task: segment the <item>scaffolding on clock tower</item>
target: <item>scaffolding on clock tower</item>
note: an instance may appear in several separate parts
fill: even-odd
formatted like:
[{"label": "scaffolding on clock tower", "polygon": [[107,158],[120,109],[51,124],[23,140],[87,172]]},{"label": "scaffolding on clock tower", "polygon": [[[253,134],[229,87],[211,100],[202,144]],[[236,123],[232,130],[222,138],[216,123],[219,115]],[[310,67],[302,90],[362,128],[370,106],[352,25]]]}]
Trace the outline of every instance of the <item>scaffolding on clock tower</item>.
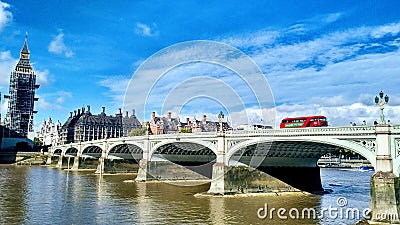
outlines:
[{"label": "scaffolding on clock tower", "polygon": [[29,132],[33,132],[33,115],[38,112],[34,110],[34,102],[39,100],[35,96],[35,90],[40,87],[36,82],[36,76],[30,61],[30,53],[28,47],[28,37],[26,34],[24,45],[20,53],[20,59],[12,72],[10,78],[9,95],[5,95],[4,98],[8,100],[8,109],[5,120],[5,126],[17,132],[23,137],[27,137]]}]

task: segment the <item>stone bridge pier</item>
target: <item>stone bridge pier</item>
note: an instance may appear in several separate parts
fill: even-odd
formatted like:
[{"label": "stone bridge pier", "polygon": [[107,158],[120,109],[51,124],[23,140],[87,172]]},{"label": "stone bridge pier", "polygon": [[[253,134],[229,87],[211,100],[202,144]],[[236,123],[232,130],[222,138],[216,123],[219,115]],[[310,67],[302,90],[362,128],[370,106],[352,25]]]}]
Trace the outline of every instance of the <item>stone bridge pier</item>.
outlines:
[{"label": "stone bridge pier", "polygon": [[62,168],[62,164],[64,155],[63,152],[59,157],[58,161],[56,165],[57,168]]},{"label": "stone bridge pier", "polygon": [[398,175],[394,174],[393,165],[393,160],[395,152],[392,146],[394,142],[392,142],[390,125],[380,125],[376,127],[376,141],[377,145],[376,164],[375,172],[371,178],[370,201],[371,218],[370,219],[371,223],[386,223],[391,224],[393,223],[400,224],[400,181]]},{"label": "stone bridge pier", "polygon": [[78,149],[76,156],[74,156],[73,164],[71,168],[71,170],[78,170],[79,168],[79,164],[80,158],[82,154],[82,148],[81,144],[79,144]]},{"label": "stone bridge pier", "polygon": [[137,176],[135,180],[138,181],[145,181],[147,180],[148,172],[147,174],[148,165],[150,150],[150,144],[149,137],[147,134],[144,138],[143,143],[144,148],[143,149],[143,156],[141,160],[139,162],[139,168]]},{"label": "stone bridge pier", "polygon": [[103,143],[103,146],[101,156],[98,160],[99,160],[97,168],[95,173],[98,174],[102,175],[104,172],[105,165],[105,161],[107,158],[107,154],[109,145],[108,144],[106,139]]},{"label": "stone bridge pier", "polygon": [[212,178],[210,186],[208,193],[217,194],[225,194],[225,169],[227,165],[227,163],[225,157],[227,150],[226,146],[225,133],[223,132],[218,132],[217,137],[217,152],[216,161],[213,166],[212,171]]}]

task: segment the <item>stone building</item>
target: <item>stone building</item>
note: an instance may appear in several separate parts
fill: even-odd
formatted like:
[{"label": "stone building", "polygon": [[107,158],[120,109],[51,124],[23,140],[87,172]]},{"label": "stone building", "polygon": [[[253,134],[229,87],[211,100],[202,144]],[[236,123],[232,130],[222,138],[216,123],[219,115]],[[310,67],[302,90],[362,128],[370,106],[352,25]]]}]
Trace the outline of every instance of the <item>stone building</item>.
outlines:
[{"label": "stone building", "polygon": [[127,111],[126,110],[125,115],[126,116],[122,117],[123,129],[123,136],[128,136],[132,129],[141,128],[142,126],[141,122],[137,119],[135,112],[135,110],[132,110],[132,115],[129,116],[129,112]]},{"label": "stone building", "polygon": [[[202,120],[198,120],[194,119],[193,121],[189,121],[189,126],[188,126],[185,124],[182,125],[191,129],[192,133],[201,132],[214,132],[220,130],[221,126],[221,125],[219,122],[211,121],[207,120],[207,116],[205,115],[203,115]],[[222,122],[222,128],[222,129],[226,131],[227,130],[230,128],[229,124],[226,122]],[[187,120],[188,122],[188,117]]]},{"label": "stone building", "polygon": [[[195,119],[191,121],[189,118],[186,118],[185,122],[181,122],[179,118],[173,118],[171,112],[168,112],[167,116],[163,117],[156,117],[155,112],[152,112],[150,123],[150,128],[153,135],[162,134],[175,133],[180,132],[183,128],[188,130],[193,133],[200,132],[214,132],[220,129],[220,122],[208,121],[206,115],[203,116],[202,120],[197,120]],[[227,130],[231,128],[227,122],[222,122],[222,129]]]},{"label": "stone building", "polygon": [[134,114],[135,113],[133,110],[133,115],[129,116],[128,111],[124,117],[120,108],[119,112],[114,116],[110,115],[106,115],[105,111],[105,107],[102,107],[102,112],[97,115],[92,114],[90,110],[90,106],[88,106],[86,111],[84,107],[71,112],[69,117],[62,127],[61,132],[61,143],[64,144],[75,142],[97,140],[109,138],[116,138],[126,136],[132,129],[137,128],[142,128],[141,124]]},{"label": "stone building", "polygon": [[179,129],[181,125],[179,118],[172,118],[172,113],[170,112],[169,111],[166,117],[156,117],[156,113],[152,111],[151,120],[149,124],[152,134],[155,135],[162,134],[175,133],[180,130]]},{"label": "stone building", "polygon": [[49,117],[47,121],[45,119],[41,125],[40,129],[37,133],[36,135],[37,137],[41,142],[44,147],[49,146],[56,146],[61,144],[61,131],[62,125],[59,120],[55,123],[53,123],[52,119]]}]

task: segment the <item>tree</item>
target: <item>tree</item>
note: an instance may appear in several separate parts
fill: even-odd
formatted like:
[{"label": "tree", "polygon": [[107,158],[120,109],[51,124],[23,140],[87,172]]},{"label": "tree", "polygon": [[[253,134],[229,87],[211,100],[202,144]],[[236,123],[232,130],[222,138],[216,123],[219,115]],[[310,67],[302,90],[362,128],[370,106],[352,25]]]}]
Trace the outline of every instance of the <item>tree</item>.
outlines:
[{"label": "tree", "polygon": [[189,128],[181,128],[180,131],[182,133],[192,133],[192,130]]},{"label": "tree", "polygon": [[34,141],[34,146],[42,146],[43,143],[42,143],[38,137],[34,137],[33,143]]},{"label": "tree", "polygon": [[127,135],[130,136],[142,136],[146,134],[146,132],[147,128],[145,127],[141,127],[143,128],[136,128],[132,129],[132,131]]}]

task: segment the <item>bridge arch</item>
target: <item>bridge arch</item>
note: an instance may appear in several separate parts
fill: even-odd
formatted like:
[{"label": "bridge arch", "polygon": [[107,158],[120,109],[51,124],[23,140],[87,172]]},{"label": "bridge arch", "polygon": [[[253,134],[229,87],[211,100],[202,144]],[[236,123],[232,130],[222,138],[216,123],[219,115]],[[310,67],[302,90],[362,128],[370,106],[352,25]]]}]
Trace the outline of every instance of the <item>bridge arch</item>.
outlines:
[{"label": "bridge arch", "polygon": [[160,147],[173,144],[179,146],[183,146],[187,144],[195,144],[200,146],[203,148],[207,148],[212,151],[216,156],[217,154],[217,150],[216,146],[212,143],[207,141],[197,140],[189,140],[177,141],[173,139],[165,141],[158,143],[151,148],[149,152],[149,158],[150,160],[153,155]]},{"label": "bridge arch", "polygon": [[[149,161],[154,162],[162,161],[161,165],[167,169],[162,172],[155,170],[149,172],[156,177],[169,177],[169,179],[178,179],[175,177],[182,176],[184,180],[189,177],[196,180],[199,179],[201,180],[206,178],[211,179],[212,177],[212,168],[217,156],[217,150],[212,142],[191,139],[180,140],[171,139],[164,141],[157,144],[152,147],[149,156]],[[171,169],[176,172],[172,173],[171,174]]]},{"label": "bridge arch", "polygon": [[63,149],[58,148],[54,150],[53,153],[54,156],[61,156],[63,151],[61,150]]},{"label": "bridge arch", "polygon": [[323,144],[333,146],[344,148],[351,150],[361,155],[367,159],[372,165],[374,168],[376,165],[376,157],[375,153],[362,145],[354,141],[345,140],[341,140],[336,138],[328,139],[325,137],[307,137],[307,139],[280,138],[258,138],[253,140],[249,140],[239,143],[231,148],[228,152],[226,158],[228,162],[236,152],[237,153],[240,150],[249,146],[258,144],[262,143],[285,142],[307,142]]},{"label": "bridge arch", "polygon": [[81,157],[93,158],[97,158],[101,157],[103,150],[100,146],[94,145],[91,145],[87,146],[82,150]]},{"label": "bridge arch", "polygon": [[116,159],[133,159],[138,162],[139,162],[139,160],[143,158],[143,148],[135,144],[129,143],[120,143],[122,144],[117,144],[110,148],[107,154],[107,158]]},{"label": "bridge arch", "polygon": [[64,155],[67,156],[67,155],[70,156],[77,156],[78,152],[78,149],[74,147],[70,147],[66,149]]}]

